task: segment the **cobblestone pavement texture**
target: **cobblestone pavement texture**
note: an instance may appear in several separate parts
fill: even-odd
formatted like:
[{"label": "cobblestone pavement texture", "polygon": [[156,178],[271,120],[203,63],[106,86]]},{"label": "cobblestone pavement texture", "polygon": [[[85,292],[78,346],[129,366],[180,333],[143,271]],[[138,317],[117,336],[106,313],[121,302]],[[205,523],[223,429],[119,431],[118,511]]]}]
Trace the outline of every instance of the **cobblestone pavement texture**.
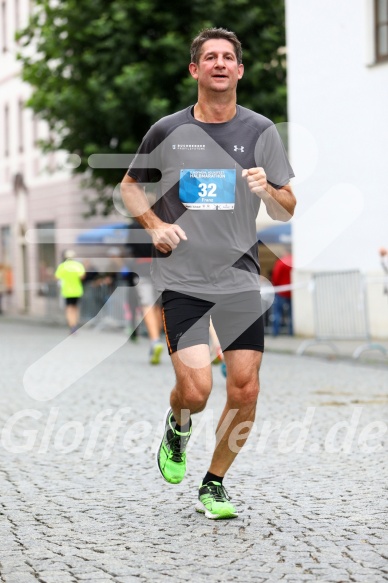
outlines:
[{"label": "cobblestone pavement texture", "polygon": [[[0,581],[6,583],[92,583],[153,581],[244,582],[388,582],[388,559],[386,518],[387,482],[386,450],[388,367],[283,354],[265,353],[261,376],[262,392],[254,431],[224,482],[241,515],[235,520],[212,522],[194,511],[198,484],[207,468],[212,449],[213,430],[225,398],[225,381],[218,367],[214,369],[214,388],[206,410],[194,419],[194,431],[188,454],[188,473],[182,485],[170,486],[161,479],[154,462],[154,453],[161,434],[161,423],[173,382],[173,371],[165,352],[161,366],[149,366],[146,339],[140,339],[138,344],[127,342],[112,352],[120,332],[85,332],[68,339],[63,328],[0,322],[1,375],[0,380],[1,417],[0,482]],[[79,375],[79,363],[90,362],[90,353],[98,345],[113,353],[96,366],[55,397],[46,401],[36,400],[25,391],[22,380],[28,368],[37,361],[58,345],[64,348],[54,353],[58,362],[42,367],[42,383],[55,387],[69,371]],[[78,354],[68,350],[70,341]]]}]

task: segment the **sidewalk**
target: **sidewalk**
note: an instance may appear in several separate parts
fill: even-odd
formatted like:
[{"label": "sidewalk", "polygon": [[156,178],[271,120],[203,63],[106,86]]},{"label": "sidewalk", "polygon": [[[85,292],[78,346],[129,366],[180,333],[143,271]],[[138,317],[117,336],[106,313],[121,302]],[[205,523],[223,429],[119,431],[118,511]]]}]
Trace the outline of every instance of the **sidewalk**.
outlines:
[{"label": "sidewalk", "polygon": [[[388,581],[386,538],[388,529],[386,488],[388,477],[386,461],[388,371],[385,367],[368,365],[348,359],[335,360],[267,351],[262,366],[258,415],[249,440],[225,479],[225,485],[240,514],[235,520],[212,522],[194,511],[198,484],[207,468],[212,452],[215,426],[225,401],[225,381],[218,366],[213,368],[214,387],[205,412],[194,417],[194,431],[188,452],[188,473],[182,484],[172,486],[164,482],[156,468],[154,454],[161,436],[161,422],[175,378],[166,352],[159,367],[148,365],[148,342],[141,337],[135,345],[117,332],[86,331],[70,338],[64,328],[1,320],[0,341],[0,418],[1,436],[0,459],[0,582],[7,583],[137,583],[141,582],[258,583],[340,582],[373,583]],[[279,339],[270,339],[274,351]]]},{"label": "sidewalk", "polygon": [[[354,354],[359,348],[368,344],[365,340],[334,340],[330,342],[314,342],[314,338],[308,338],[284,336],[273,337],[267,334],[265,341],[266,351],[271,352],[296,355],[304,344],[311,341],[311,344],[305,348],[304,355],[309,356],[324,357],[332,360],[339,359],[354,359]],[[370,340],[371,344],[377,345],[379,349],[372,349],[364,351],[356,361],[366,364],[388,365],[388,339],[382,340],[378,339]],[[385,355],[382,349],[387,350]]]},{"label": "sidewalk", "polygon": [[[307,356],[312,356],[326,358],[331,360],[342,359],[354,359],[354,354],[359,348],[369,344],[364,340],[334,340],[330,342],[315,342],[313,337],[309,338],[294,336],[280,335],[274,338],[271,334],[266,334],[265,339],[265,351],[283,354],[297,355],[299,350],[307,343],[312,342],[305,349],[303,354]],[[363,351],[356,361],[367,364],[388,366],[388,338],[386,339],[371,339],[370,343],[378,346],[378,348]],[[57,320],[49,321],[44,318],[39,318],[31,316],[15,315],[10,316],[2,315],[0,321],[0,326],[2,321],[6,323],[18,322],[28,324],[62,328],[66,327],[64,317],[61,322]],[[385,349],[386,355],[382,350]]]}]

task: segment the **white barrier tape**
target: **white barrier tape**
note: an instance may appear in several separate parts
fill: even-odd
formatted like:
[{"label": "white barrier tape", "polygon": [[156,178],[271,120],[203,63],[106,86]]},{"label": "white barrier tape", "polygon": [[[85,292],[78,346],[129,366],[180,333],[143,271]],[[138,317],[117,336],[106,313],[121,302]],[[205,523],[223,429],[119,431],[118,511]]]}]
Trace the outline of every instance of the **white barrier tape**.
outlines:
[{"label": "white barrier tape", "polygon": [[[299,282],[294,284],[290,284],[279,286],[273,286],[270,289],[272,294],[274,292],[276,293],[288,291],[293,291],[297,289],[303,288],[307,288],[310,284],[310,280],[302,282]],[[261,289],[262,293],[266,287],[262,287]]]},{"label": "white barrier tape", "polygon": [[[285,285],[280,286],[276,286],[262,285],[261,290],[264,294],[267,287],[271,294],[274,292],[277,293],[287,291],[292,291],[303,288],[310,288],[310,292],[314,286],[313,284],[314,282],[313,278],[309,278],[311,279],[296,283]],[[27,284],[22,284],[18,286],[14,287],[12,291],[15,291],[19,289],[24,290],[39,290],[46,289],[48,284],[46,283],[38,284],[40,283],[31,283]],[[385,276],[374,276],[372,277],[366,277],[365,280],[366,283],[377,283],[388,284],[388,278]],[[110,269],[109,272],[119,271],[114,269]],[[136,269],[132,271],[136,274]],[[55,283],[54,281],[49,283]]]},{"label": "white barrier tape", "polygon": [[[308,279],[310,280],[303,281],[296,283],[286,285],[278,286],[273,286],[270,291],[277,293],[287,291],[292,291],[303,288],[309,288],[309,291],[312,291],[314,287],[314,282],[313,278]],[[368,277],[363,278],[365,282],[369,284],[373,284],[377,283],[382,284],[387,284],[388,280],[387,276],[374,276]],[[261,290],[264,291],[264,285]]]}]

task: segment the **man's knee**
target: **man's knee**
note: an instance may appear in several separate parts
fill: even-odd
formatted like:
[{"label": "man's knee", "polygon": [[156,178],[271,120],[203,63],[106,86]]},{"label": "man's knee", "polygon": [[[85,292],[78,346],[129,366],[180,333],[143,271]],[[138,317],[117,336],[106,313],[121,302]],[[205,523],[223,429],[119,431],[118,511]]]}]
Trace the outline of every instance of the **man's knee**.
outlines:
[{"label": "man's knee", "polygon": [[228,392],[228,400],[231,405],[235,408],[252,407],[256,405],[258,399],[259,393],[259,385],[258,381],[254,380],[254,381],[251,380],[245,383],[239,383],[229,387]]},{"label": "man's knee", "polygon": [[181,403],[184,403],[185,407],[193,411],[200,412],[205,408],[211,389],[211,379],[193,380],[189,381],[187,378],[184,382],[177,382],[176,388],[177,394]]}]

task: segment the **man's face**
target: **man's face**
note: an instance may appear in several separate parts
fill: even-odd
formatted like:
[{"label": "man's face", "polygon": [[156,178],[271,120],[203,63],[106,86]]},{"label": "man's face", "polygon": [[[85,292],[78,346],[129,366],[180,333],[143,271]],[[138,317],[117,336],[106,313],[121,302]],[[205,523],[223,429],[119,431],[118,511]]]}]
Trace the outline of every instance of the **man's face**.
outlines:
[{"label": "man's face", "polygon": [[207,41],[203,44],[198,64],[190,63],[189,69],[191,74],[198,82],[199,88],[217,92],[223,92],[235,90],[239,79],[243,77],[244,68],[242,64],[238,65],[233,45],[232,43],[224,39],[212,39]]}]

